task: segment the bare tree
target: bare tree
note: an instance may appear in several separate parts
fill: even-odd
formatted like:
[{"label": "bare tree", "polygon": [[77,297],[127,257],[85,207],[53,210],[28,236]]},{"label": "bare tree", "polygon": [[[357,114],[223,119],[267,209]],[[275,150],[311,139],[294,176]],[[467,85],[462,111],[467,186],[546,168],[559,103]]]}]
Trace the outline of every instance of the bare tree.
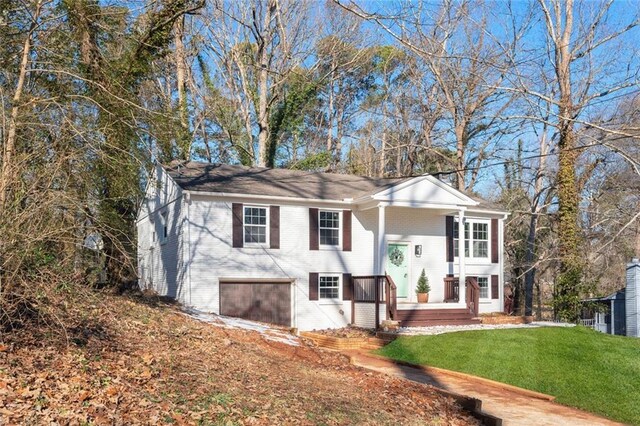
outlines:
[{"label": "bare tree", "polygon": [[[24,37],[18,74],[16,83],[12,98],[5,141],[3,139],[2,162],[2,166],[0,172],[0,215],[2,215],[10,188],[10,183],[16,170],[14,168],[14,160],[20,110],[23,102],[23,92],[27,77],[31,67],[31,59],[33,40],[37,27],[38,27],[43,4],[43,1],[37,0],[32,6],[30,11],[31,21]],[[2,135],[6,134],[3,130]]]},{"label": "bare tree", "polygon": [[[427,65],[435,86],[442,95],[442,108],[447,114],[447,125],[453,135],[453,148],[455,152],[455,162],[449,166],[454,171],[457,188],[463,190],[472,189],[477,180],[480,167],[490,154],[493,146],[503,133],[502,119],[512,97],[509,93],[499,88],[511,65],[509,52],[515,51],[524,32],[522,27],[514,24],[501,40],[497,35],[490,35],[488,6],[479,5],[468,1],[459,2],[447,1],[436,7],[425,2],[409,3],[401,9],[387,14],[368,12],[354,2],[347,4],[334,0],[339,4],[364,19],[375,22],[402,45]],[[427,114],[431,114],[432,109],[426,109]]]},{"label": "bare tree", "polygon": [[286,0],[247,0],[236,2],[218,0],[211,2],[204,19],[207,43],[205,49],[214,65],[214,78],[222,80],[224,84],[221,95],[234,105],[236,112],[240,115],[244,131],[243,140],[230,141],[246,162],[261,166],[274,165],[273,150],[270,146],[270,119],[274,106],[282,96],[283,87],[291,74],[303,63],[310,53],[309,40],[313,33],[309,31],[309,3]]},{"label": "bare tree", "polygon": [[629,20],[629,24],[617,29],[611,29],[606,24],[612,1],[603,4],[586,2],[575,5],[573,0],[538,0],[545,24],[547,44],[552,69],[555,77],[553,81],[554,91],[550,93],[538,93],[530,87],[521,87],[525,93],[545,99],[553,107],[555,118],[552,123],[558,134],[557,152],[558,156],[557,184],[560,275],[556,284],[556,306],[560,314],[567,319],[575,319],[577,314],[581,279],[584,262],[581,250],[581,239],[579,223],[580,180],[577,175],[578,145],[578,132],[576,122],[597,99],[619,92],[637,84],[637,78],[628,72],[620,78],[620,72],[624,65],[619,63],[615,73],[605,77],[604,73],[614,71],[604,66],[604,49],[620,37],[634,28],[638,23],[637,13]]}]

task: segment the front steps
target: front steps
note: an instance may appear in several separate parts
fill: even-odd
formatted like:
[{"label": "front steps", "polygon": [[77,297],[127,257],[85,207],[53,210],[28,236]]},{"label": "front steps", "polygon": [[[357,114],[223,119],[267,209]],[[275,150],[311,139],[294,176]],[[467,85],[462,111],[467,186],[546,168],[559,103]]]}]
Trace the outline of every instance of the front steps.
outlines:
[{"label": "front steps", "polygon": [[439,326],[444,325],[464,325],[481,324],[480,318],[474,318],[467,308],[461,308],[459,309],[425,309],[421,310],[415,309],[397,309],[397,319],[402,327]]}]

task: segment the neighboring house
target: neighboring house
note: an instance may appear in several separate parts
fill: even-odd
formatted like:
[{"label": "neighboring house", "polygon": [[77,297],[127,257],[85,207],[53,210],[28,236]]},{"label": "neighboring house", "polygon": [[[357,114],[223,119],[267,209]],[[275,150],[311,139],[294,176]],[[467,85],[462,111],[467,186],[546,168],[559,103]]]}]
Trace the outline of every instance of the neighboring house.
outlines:
[{"label": "neighboring house", "polygon": [[582,316],[580,321],[583,325],[591,327],[599,331],[614,335],[625,335],[631,337],[640,337],[640,259],[634,258],[626,267],[626,287],[614,293],[604,297],[587,299],[583,300]]},{"label": "neighboring house", "polygon": [[[140,286],[174,298],[186,305],[221,314],[265,321],[305,330],[343,327],[350,324],[374,328],[384,319],[396,319],[407,325],[473,322],[479,313],[503,311],[503,223],[507,213],[487,202],[465,194],[430,175],[411,178],[383,179],[324,173],[187,162],[157,168],[137,218],[139,280]],[[423,268],[431,284],[430,303],[417,305],[414,288]],[[465,256],[457,256],[461,248]]]},{"label": "neighboring house", "polygon": [[626,335],[626,322],[625,289],[623,289],[604,297],[584,299],[583,301],[582,317],[581,321],[582,325],[589,326],[600,332],[615,335]]}]

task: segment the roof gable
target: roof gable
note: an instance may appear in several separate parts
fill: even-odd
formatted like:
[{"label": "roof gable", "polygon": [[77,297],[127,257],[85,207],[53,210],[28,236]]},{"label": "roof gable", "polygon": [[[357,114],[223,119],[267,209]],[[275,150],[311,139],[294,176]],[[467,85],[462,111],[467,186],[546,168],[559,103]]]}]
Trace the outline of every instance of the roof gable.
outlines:
[{"label": "roof gable", "polygon": [[401,201],[421,202],[433,204],[450,205],[476,206],[480,203],[449,185],[430,175],[424,175],[391,187],[372,195],[372,198],[378,200],[403,202]]}]

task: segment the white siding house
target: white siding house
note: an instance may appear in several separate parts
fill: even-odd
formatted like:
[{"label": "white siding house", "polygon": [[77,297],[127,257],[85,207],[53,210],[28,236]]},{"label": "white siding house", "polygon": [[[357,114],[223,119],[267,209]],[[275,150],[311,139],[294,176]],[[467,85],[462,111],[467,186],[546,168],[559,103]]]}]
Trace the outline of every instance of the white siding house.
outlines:
[{"label": "white siding house", "polygon": [[[500,209],[462,193],[431,176],[403,179],[375,179],[344,175],[197,163],[190,162],[157,168],[138,216],[138,259],[140,286],[174,298],[186,305],[207,311],[273,322],[303,330],[343,327],[349,324],[372,327],[376,325],[376,305],[379,311],[377,322],[395,314],[390,311],[391,299],[397,302],[398,319],[410,325],[437,320],[438,313],[448,309],[468,313],[470,300],[465,300],[467,277],[474,277],[479,287],[479,303],[473,314],[503,310],[503,222],[507,214]],[[395,283],[396,293],[379,286],[379,304],[364,303],[372,297],[363,277],[382,276],[392,278],[380,282]],[[417,305],[414,287],[424,268],[431,286],[430,301],[425,305]],[[458,297],[446,300],[445,277],[456,278]],[[454,238],[460,223],[464,223],[466,256],[458,256],[456,250],[463,243]]]}]

